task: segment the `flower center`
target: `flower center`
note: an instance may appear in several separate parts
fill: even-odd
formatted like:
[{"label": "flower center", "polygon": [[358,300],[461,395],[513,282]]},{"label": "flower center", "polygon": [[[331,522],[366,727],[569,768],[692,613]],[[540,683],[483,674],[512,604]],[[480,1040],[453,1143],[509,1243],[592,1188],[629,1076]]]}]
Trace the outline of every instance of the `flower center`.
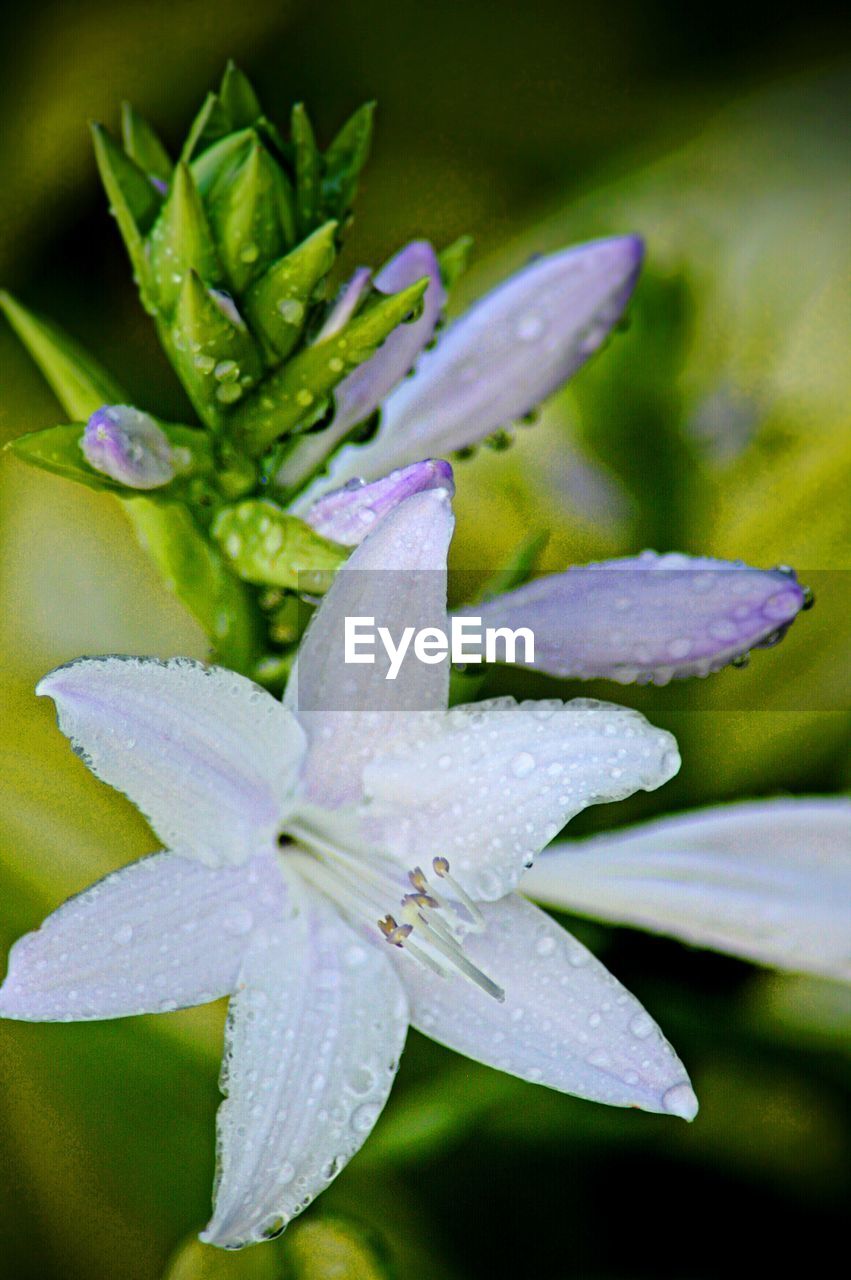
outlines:
[{"label": "flower center", "polygon": [[504,991],[469,959],[463,945],[468,934],[483,932],[486,923],[480,909],[451,875],[449,861],[440,855],[432,860],[430,880],[418,865],[405,873],[393,859],[371,850],[354,853],[321,834],[312,824],[291,821],[287,831],[296,843],[288,849],[287,857],[309,883],[333,901],[343,915],[359,923],[365,923],[387,942],[445,979],[453,970],[500,1002],[504,1000]]}]

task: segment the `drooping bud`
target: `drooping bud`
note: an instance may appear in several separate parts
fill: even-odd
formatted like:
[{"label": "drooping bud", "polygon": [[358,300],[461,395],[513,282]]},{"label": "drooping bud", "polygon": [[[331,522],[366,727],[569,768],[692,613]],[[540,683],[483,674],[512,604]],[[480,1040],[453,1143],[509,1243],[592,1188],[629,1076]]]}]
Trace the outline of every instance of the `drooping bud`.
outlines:
[{"label": "drooping bud", "polygon": [[80,445],[87,462],[96,470],[133,489],[152,490],[169,483],[177,473],[176,459],[168,438],[152,417],[128,405],[112,405],[97,410],[88,421]]},{"label": "drooping bud", "polygon": [[[369,534],[379,521],[408,497],[427,489],[442,488],[455,493],[451,465],[443,460],[427,460],[396,471],[377,481],[367,484],[354,480],[342,488],[323,496],[303,514],[304,521],[324,537],[344,546],[356,546]],[[293,509],[300,514],[300,509],[297,504]]]}]

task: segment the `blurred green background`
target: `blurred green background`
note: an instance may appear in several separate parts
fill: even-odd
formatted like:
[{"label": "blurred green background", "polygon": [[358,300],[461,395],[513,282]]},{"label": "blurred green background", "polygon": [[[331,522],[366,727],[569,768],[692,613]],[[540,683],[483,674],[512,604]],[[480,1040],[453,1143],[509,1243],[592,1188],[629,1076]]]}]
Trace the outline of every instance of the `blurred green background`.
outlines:
[{"label": "blurred green background", "polygon": [[[97,182],[85,124],[92,116],[112,125],[126,96],[174,143],[231,54],[252,74],[270,114],[284,122],[291,100],[305,99],[325,140],[358,102],[379,99],[378,133],[345,263],[378,262],[415,234],[444,244],[465,231],[476,237],[475,264],[458,289],[456,308],[537,251],[608,232],[641,231],[649,259],[629,325],[505,454],[484,450],[460,467],[455,566],[494,569],[527,533],[550,529],[545,568],[651,546],[796,565],[819,599],[777,650],[700,685],[661,690],[572,687],[526,676],[523,690],[591,693],[631,702],[680,737],[685,767],[664,792],[583,815],[576,833],[731,796],[841,791],[851,784],[849,305],[848,31],[827,8],[639,3],[510,2],[136,0],[45,3],[7,13],[0,49],[0,282],[64,324],[116,370],[142,406],[176,419],[188,412],[140,308]],[[828,1242],[840,1226],[848,1172],[847,1079],[851,1010],[844,988],[770,974],[657,939],[576,922],[574,927],[654,1012],[690,1069],[703,1107],[694,1126],[563,1098],[456,1059],[412,1033],[396,1090],[366,1149],[283,1241],[233,1257],[195,1246],[173,1253],[207,1218],[222,1009],[79,1027],[0,1024],[0,1275],[18,1280],[172,1280],[399,1275],[701,1278],[787,1271],[790,1243]],[[0,462],[0,786],[0,939],[4,947],[72,892],[150,848],[150,836],[129,805],[87,775],[31,691],[45,669],[86,652],[204,653],[200,633],[160,586],[112,501],[5,459]],[[60,420],[50,394],[5,327],[0,332],[0,441]],[[500,672],[488,691],[520,689],[516,673]]]}]

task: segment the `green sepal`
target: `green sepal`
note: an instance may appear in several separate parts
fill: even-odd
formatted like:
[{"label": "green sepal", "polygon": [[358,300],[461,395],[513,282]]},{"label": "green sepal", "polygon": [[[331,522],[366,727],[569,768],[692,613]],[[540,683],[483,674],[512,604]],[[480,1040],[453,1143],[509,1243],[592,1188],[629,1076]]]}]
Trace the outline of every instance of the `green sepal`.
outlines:
[{"label": "green sepal", "polygon": [[307,235],[316,222],[319,199],[322,163],[315,139],[314,131],[304,104],[298,103],[293,106],[291,117],[291,133],[295,155],[295,178],[298,233],[302,237]]},{"label": "green sepal", "polygon": [[160,213],[163,200],[147,175],[122,149],[102,126],[94,122],[91,127],[96,161],[111,211],[115,217],[133,267],[135,278],[146,306],[151,305],[147,263],[144,250],[144,240]]},{"label": "green sepal", "polygon": [[253,328],[260,337],[272,362],[276,363],[285,358],[296,345],[305,327],[312,298],[319,282],[330,272],[336,258],[335,237],[338,224],[331,220],[322,226],[284,257],[275,262],[252,287],[245,299],[246,314]]},{"label": "green sepal", "polygon": [[549,531],[543,530],[531,534],[520,542],[510,555],[506,567],[489,575],[466,603],[477,604],[523,585],[530,579],[539,556],[549,540]]},{"label": "green sepal", "polygon": [[359,108],[340,130],[324,154],[324,171],[320,186],[320,215],[342,219],[351,206],[357,189],[358,177],[368,157],[371,143],[375,108],[376,103],[370,102]]},{"label": "green sepal", "polygon": [[233,60],[229,60],[224,73],[218,96],[222,109],[228,118],[232,129],[239,129],[252,126],[262,115],[262,108],[258,98],[249,80]]},{"label": "green sepal", "polygon": [[473,238],[468,235],[463,235],[438,253],[437,257],[442,283],[447,291],[451,290],[458,279],[467,269],[474,242]]},{"label": "green sepal", "polygon": [[326,340],[305,348],[265,380],[252,397],[236,409],[231,420],[234,432],[242,438],[249,453],[256,455],[263,452],[274,440],[287,433],[305,430],[321,419],[329,408],[331,392],[340,381],[371,356],[397,325],[416,313],[429,282],[427,276],[400,292],[383,298]]},{"label": "green sepal", "polygon": [[176,167],[168,197],[150,235],[150,265],[153,285],[160,313],[170,316],[176,306],[184,279],[194,269],[209,286],[221,285],[223,273],[205,211],[188,166],[181,162]]},{"label": "green sepal", "polygon": [[296,238],[293,196],[286,176],[255,134],[245,157],[228,184],[217,183],[207,202],[209,217],[221,259],[234,291],[240,296],[268,266],[290,248]]},{"label": "green sepal", "polygon": [[125,152],[146,175],[168,183],[171,179],[173,164],[164,146],[151,126],[142,116],[138,114],[129,102],[125,101],[122,105],[121,112],[122,138]]},{"label": "green sepal", "polygon": [[108,372],[75,341],[54,324],[27,309],[6,291],[0,293],[0,307],[19,339],[38,366],[68,416],[77,420],[85,420],[103,405],[127,402],[126,394]]},{"label": "green sepal", "polygon": [[324,538],[303,521],[289,514],[270,500],[249,499],[219,510],[210,532],[239,577],[250,583],[304,591],[322,591],[329,585],[330,577],[346,559],[350,550]]},{"label": "green sepal", "polygon": [[[24,434],[10,441],[5,447],[15,456],[26,463],[97,490],[106,490],[126,496],[133,495],[137,492],[93,468],[87,462],[80,446],[86,423],[80,422]],[[209,440],[197,429],[155,420],[172,445],[178,473],[172,481],[155,492],[157,496],[168,493],[172,499],[176,489],[189,477],[212,472],[214,464]]]},{"label": "green sepal", "polygon": [[190,128],[182,149],[180,159],[187,164],[196,157],[196,153],[203,152],[232,132],[228,116],[223,107],[217,94],[210,92],[206,97]]},{"label": "green sepal", "polygon": [[244,162],[249,148],[258,141],[258,133],[253,129],[244,129],[236,132],[230,132],[214,142],[191,161],[190,168],[196,187],[205,204],[216,198],[218,192],[227,190]]},{"label": "green sepal", "polygon": [[155,563],[168,588],[174,592],[197,620],[211,644],[213,659],[238,672],[250,673],[261,650],[262,618],[249,589],[233,575],[216,548],[200,531],[186,507],[175,503],[164,503],[148,497],[124,498],[123,503],[140,541]]},{"label": "green sepal", "polygon": [[208,426],[215,427],[221,422],[222,414],[262,379],[263,363],[259,350],[248,330],[233,324],[211,295],[195,271],[189,271],[184,279],[170,337],[170,358],[198,414]]}]

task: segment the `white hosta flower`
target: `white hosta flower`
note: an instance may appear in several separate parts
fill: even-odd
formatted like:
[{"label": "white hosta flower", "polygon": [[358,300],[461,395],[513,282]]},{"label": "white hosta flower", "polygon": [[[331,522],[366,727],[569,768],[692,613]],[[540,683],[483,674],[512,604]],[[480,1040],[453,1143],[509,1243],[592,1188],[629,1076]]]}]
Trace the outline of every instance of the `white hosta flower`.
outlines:
[{"label": "white hosta flower", "polygon": [[542,902],[603,920],[636,926],[782,969],[851,981],[851,798],[774,799],[715,807],[576,842],[550,847],[524,882],[524,892]]},{"label": "white hosta flower", "polygon": [[52,672],[38,688],[56,701],[60,724],[95,774],[134,799],[168,849],[115,873],[63,906],[14,947],[0,998],[0,1014],[28,1020],[96,1019],[167,1010],[230,996],[214,1215],[202,1239],[231,1248],[275,1234],[324,1187],[364,1142],[388,1096],[408,1024],[486,1064],[585,1098],[693,1118],[697,1104],[681,1062],[638,1002],[583,947],[540,910],[511,892],[537,852],[583,807],[662,785],[680,764],[674,740],[632,711],[589,701],[516,704],[511,698],[447,711],[447,665],[405,664],[397,680],[386,682],[381,664],[340,669],[344,616],[374,614],[378,624],[446,627],[446,554],[453,523],[446,490],[432,489],[412,495],[385,518],[338,575],[307,634],[284,705],[243,677],[186,660],[84,659]]}]

